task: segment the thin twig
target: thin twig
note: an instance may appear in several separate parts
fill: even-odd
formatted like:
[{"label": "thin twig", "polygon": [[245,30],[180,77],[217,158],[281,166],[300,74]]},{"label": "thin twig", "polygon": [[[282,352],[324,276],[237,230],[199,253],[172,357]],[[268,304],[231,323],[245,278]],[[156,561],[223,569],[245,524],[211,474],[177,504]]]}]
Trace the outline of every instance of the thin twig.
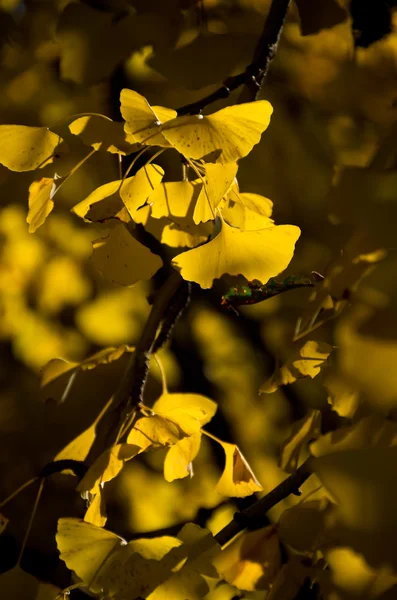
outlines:
[{"label": "thin twig", "polygon": [[283,481],[266,495],[254,504],[243,511],[236,513],[235,518],[215,536],[216,541],[223,546],[246,528],[253,529],[258,529],[266,525],[267,521],[264,520],[265,514],[277,504],[291,494],[298,492],[301,485],[308,479],[311,474],[308,459],[298,468],[296,472]]},{"label": "thin twig", "polygon": [[218,100],[228,98],[232,91],[243,85],[247,85],[254,86],[255,91],[253,95],[255,100],[266,75],[270,64],[276,53],[279,39],[291,0],[273,0],[265,24],[264,29],[258,43],[254,53],[253,62],[242,72],[225,80],[221,87],[210,94],[199,100],[181,107],[177,111],[178,115],[198,114],[208,105]]}]

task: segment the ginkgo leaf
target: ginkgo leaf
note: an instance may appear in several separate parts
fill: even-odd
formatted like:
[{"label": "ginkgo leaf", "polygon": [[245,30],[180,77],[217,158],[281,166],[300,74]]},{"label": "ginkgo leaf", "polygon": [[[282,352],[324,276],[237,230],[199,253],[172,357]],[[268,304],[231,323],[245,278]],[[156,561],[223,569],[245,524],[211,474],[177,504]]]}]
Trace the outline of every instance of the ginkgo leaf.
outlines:
[{"label": "ginkgo leaf", "polygon": [[211,288],[214,278],[219,278],[224,274],[237,275],[241,274],[250,281],[256,279],[262,283],[266,283],[271,277],[275,277],[287,267],[293,255],[295,244],[300,235],[300,231],[298,227],[290,225],[283,225],[271,227],[257,231],[243,231],[231,227],[223,221],[220,233],[208,243],[178,255],[171,263],[178,268],[182,277],[186,280],[196,282],[203,288]]},{"label": "ginkgo leaf", "polygon": [[164,136],[180,153],[189,158],[199,159],[207,155],[213,155],[218,152],[219,156],[211,158],[208,162],[232,163],[247,155],[260,140],[261,135],[269,125],[271,115],[273,110],[271,104],[265,100],[236,105],[224,108],[208,116],[198,115],[178,117],[165,123],[162,127],[162,132]]},{"label": "ginkgo leaf", "polygon": [[44,177],[38,181],[34,181],[29,187],[29,196],[28,200],[29,210],[26,220],[29,225],[29,232],[34,233],[45,221],[48,215],[50,214],[54,207],[53,196],[56,189],[56,185],[53,178]]},{"label": "ginkgo leaf", "polygon": [[223,550],[215,557],[213,562],[220,576],[228,582],[241,590],[252,591],[269,589],[281,567],[281,557],[279,540],[274,526],[269,526],[256,531],[245,532]]},{"label": "ginkgo leaf", "polygon": [[164,175],[164,170],[159,166],[155,164],[148,164],[139,169],[135,175],[124,182],[120,190],[120,195],[125,206],[133,220],[137,210],[143,206],[148,198],[159,185],[161,182]]},{"label": "ginkgo leaf", "polygon": [[327,400],[333,410],[341,417],[352,418],[359,406],[360,402],[358,387],[353,385],[351,381],[339,372],[336,372],[329,368],[324,373],[322,382],[328,393]]},{"label": "ginkgo leaf", "polygon": [[166,140],[161,131],[161,124],[176,117],[176,111],[163,107],[151,106],[145,98],[133,90],[123,89],[120,95],[120,101],[121,105],[120,110],[123,118],[126,122],[125,127],[126,132],[132,134],[135,140],[143,144],[169,147],[170,143]]},{"label": "ginkgo leaf", "polygon": [[124,461],[133,458],[139,451],[139,447],[128,444],[118,444],[109,448],[100,455],[90,467],[85,475],[76,488],[80,492],[88,492],[97,493],[103,484],[110,481],[119,474],[124,464]]},{"label": "ginkgo leaf", "polygon": [[250,495],[263,489],[245,458],[238,447],[235,445],[224,442],[220,442],[226,454],[226,461],[223,473],[217,484],[216,488],[217,492],[221,495],[232,497],[245,497]]},{"label": "ginkgo leaf", "polygon": [[[105,220],[106,216],[115,214],[124,206],[120,196],[119,191],[122,180],[117,180],[115,181],[109,182],[97,188],[83,200],[76,205],[71,209],[73,213],[83,219],[88,219],[88,214],[90,210],[95,204],[100,203],[101,207],[104,203],[106,207],[101,209],[104,214],[103,219],[99,218],[96,220]],[[131,178],[127,178],[124,183],[126,184]]]},{"label": "ginkgo leaf", "polygon": [[235,189],[231,189],[220,209],[223,217],[230,226],[249,231],[264,229],[274,225],[274,221],[270,218],[272,213],[273,205],[272,201],[265,197],[258,194],[246,193],[238,193]]},{"label": "ginkgo leaf", "polygon": [[159,185],[149,198],[149,202],[151,206],[151,215],[157,219],[163,217],[186,217],[191,204],[196,202],[204,185],[199,181],[176,181],[174,182],[166,182]]},{"label": "ginkgo leaf", "polygon": [[164,463],[164,476],[165,480],[170,482],[176,479],[180,479],[188,476],[192,477],[193,473],[192,462],[196,457],[199,451],[201,442],[201,431],[190,436],[185,437],[172,446],[167,453]]},{"label": "ginkgo leaf", "polygon": [[304,418],[294,423],[289,437],[284,443],[281,450],[280,466],[285,472],[290,473],[294,472],[297,469],[301,452],[304,447],[309,441],[318,437],[321,433],[321,411],[314,409],[310,409],[308,415]]},{"label": "ginkgo leaf", "polygon": [[205,175],[206,187],[202,192],[198,198],[194,211],[193,219],[196,224],[214,219],[214,211],[230,188],[234,181],[237,173],[238,167],[237,163],[221,164],[209,164],[205,167],[206,171]]},{"label": "ginkgo leaf", "polygon": [[69,124],[69,129],[72,134],[80,137],[84,144],[92,147],[96,150],[104,150],[114,154],[127,155],[138,150],[141,146],[135,142],[134,137],[124,131],[124,123],[120,122],[116,122],[99,115],[91,115],[78,118]]},{"label": "ginkgo leaf", "polygon": [[45,127],[33,127],[17,125],[0,125],[0,163],[13,171],[29,171],[44,166],[52,161],[55,148],[62,142],[62,139]]},{"label": "ginkgo leaf", "polygon": [[91,259],[95,265],[110,282],[121,285],[130,286],[141,280],[146,280],[151,278],[158,270],[162,266],[163,262],[159,256],[154,254],[145,246],[139,242],[130,234],[122,223],[114,226],[108,237],[99,239],[93,242],[93,254]]},{"label": "ginkgo leaf", "polygon": [[125,540],[113,533],[78,519],[72,518],[62,518],[58,520],[58,527],[56,537],[57,546],[60,553],[60,557],[66,564],[68,568],[76,573],[76,574],[93,593],[99,593],[101,589],[96,582],[98,576],[105,567],[110,556],[122,546],[126,544]]},{"label": "ginkgo leaf", "polygon": [[22,570],[18,565],[12,569],[1,574],[0,577],[0,596],[5,600],[54,600],[61,591],[59,588],[49,583],[40,582],[38,579]]},{"label": "ginkgo leaf", "polygon": [[187,435],[192,435],[199,432],[200,428],[209,422],[214,415],[217,409],[216,403],[204,396],[197,394],[188,394],[166,393],[161,396],[153,405],[153,411],[160,416],[175,424]]},{"label": "ginkgo leaf", "polygon": [[277,390],[280,386],[293,383],[301,378],[308,377],[312,378],[316,377],[327,364],[327,360],[334,347],[324,342],[306,341],[300,349],[291,355],[284,365],[278,368],[271,378],[266,381],[260,388],[259,393],[272,393]]},{"label": "ginkgo leaf", "polygon": [[331,504],[325,496],[319,499],[303,502],[285,510],[281,515],[278,524],[278,532],[280,540],[291,547],[298,552],[311,553],[323,547],[325,543],[330,542],[325,533],[325,529],[326,517],[332,508]]},{"label": "ginkgo leaf", "polygon": [[178,442],[181,437],[181,431],[175,424],[158,415],[140,418],[135,424],[128,435],[127,440],[127,444],[138,446],[143,451],[153,446],[169,446]]}]

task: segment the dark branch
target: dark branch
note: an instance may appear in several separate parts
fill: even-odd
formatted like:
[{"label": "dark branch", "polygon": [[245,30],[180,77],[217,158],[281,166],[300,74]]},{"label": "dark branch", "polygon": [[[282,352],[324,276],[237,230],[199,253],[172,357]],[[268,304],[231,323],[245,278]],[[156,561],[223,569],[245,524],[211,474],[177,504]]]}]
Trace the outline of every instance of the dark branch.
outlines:
[{"label": "dark branch", "polygon": [[247,85],[254,89],[253,100],[257,96],[268,70],[270,64],[276,53],[279,39],[291,0],[273,0],[265,24],[264,29],[258,43],[254,53],[253,62],[241,73],[231,77],[225,80],[221,87],[205,97],[193,103],[181,107],[177,110],[178,116],[193,114],[198,114],[208,105],[218,100],[228,98],[232,91],[243,85]]},{"label": "dark branch", "polygon": [[282,500],[292,494],[296,494],[301,486],[308,478],[312,474],[307,460],[297,470],[297,471],[282,482],[275,488],[257,502],[243,511],[237,513],[233,520],[214,537],[220,545],[223,546],[243,530],[247,528],[251,530],[258,529],[267,525],[269,521],[264,518],[267,512]]}]

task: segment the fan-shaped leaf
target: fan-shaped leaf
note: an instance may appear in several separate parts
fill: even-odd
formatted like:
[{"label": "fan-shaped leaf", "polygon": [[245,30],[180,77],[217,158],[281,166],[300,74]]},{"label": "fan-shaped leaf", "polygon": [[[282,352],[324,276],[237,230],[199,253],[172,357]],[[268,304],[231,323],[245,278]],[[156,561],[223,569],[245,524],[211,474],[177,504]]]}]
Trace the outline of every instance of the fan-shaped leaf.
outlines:
[{"label": "fan-shaped leaf", "polygon": [[126,132],[132,134],[135,140],[143,144],[169,147],[170,144],[161,133],[161,124],[176,117],[176,111],[163,107],[151,106],[145,98],[136,92],[128,89],[123,89],[120,94],[121,114],[126,122],[125,127]]},{"label": "fan-shaped leaf", "polygon": [[62,142],[62,139],[45,127],[32,127],[17,125],[0,125],[0,163],[13,171],[29,171],[44,166],[53,160],[54,149]]},{"label": "fan-shaped leaf", "polygon": [[220,479],[217,484],[216,488],[218,493],[225,496],[236,497],[245,497],[250,495],[263,489],[259,482],[256,478],[251,468],[239,449],[236,445],[223,442],[221,444],[225,452],[226,458],[226,462],[224,470]]}]

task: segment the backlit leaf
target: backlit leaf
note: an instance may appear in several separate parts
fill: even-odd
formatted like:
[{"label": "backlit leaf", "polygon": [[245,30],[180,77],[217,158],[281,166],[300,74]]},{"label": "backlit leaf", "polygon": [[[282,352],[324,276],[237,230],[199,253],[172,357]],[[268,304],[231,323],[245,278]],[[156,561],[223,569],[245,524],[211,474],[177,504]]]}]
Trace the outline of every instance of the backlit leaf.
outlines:
[{"label": "backlit leaf", "polygon": [[233,163],[250,153],[254,145],[258,143],[263,132],[268,127],[273,108],[267,100],[262,100],[256,102],[241,104],[224,108],[208,116],[198,115],[177,117],[176,119],[167,122],[162,128],[163,135],[180,153],[189,158],[199,159],[207,155],[218,153],[208,162]]},{"label": "backlit leaf", "polygon": [[237,446],[233,444],[222,442],[221,444],[225,452],[226,458],[226,463],[221,477],[217,484],[216,488],[217,492],[221,495],[232,497],[245,497],[250,495],[263,489],[245,458]]},{"label": "backlit leaf", "polygon": [[151,214],[154,218],[169,217],[186,217],[191,203],[195,203],[200,195],[203,187],[201,181],[176,181],[174,182],[167,182],[160,184],[150,196],[149,200],[152,210]]},{"label": "backlit leaf", "polygon": [[333,350],[332,346],[324,342],[309,341],[304,343],[300,349],[291,355],[284,365],[278,368],[271,378],[266,381],[261,387],[259,393],[272,393],[277,390],[280,386],[293,383],[299,379],[305,377],[315,378],[324,367],[329,356]]},{"label": "backlit leaf", "polygon": [[231,227],[223,222],[221,231],[213,240],[206,244],[188,251],[177,256],[173,261],[173,265],[179,269],[182,277],[186,280],[196,282],[203,288],[211,288],[214,278],[219,278],[224,274],[236,275],[243,274],[249,281],[256,279],[263,283],[276,276],[287,267],[293,255],[295,243],[299,237],[300,231],[298,227],[290,225],[283,225],[271,227],[257,231],[243,231]]},{"label": "backlit leaf", "polygon": [[193,475],[193,469],[191,463],[196,457],[199,451],[201,442],[201,432],[183,438],[172,446],[167,453],[164,463],[164,478],[168,481],[172,481]]},{"label": "backlit leaf", "polygon": [[[83,219],[95,220],[104,220],[114,215],[123,208],[123,204],[119,192],[120,185],[122,180],[117,180],[115,181],[109,182],[97,188],[83,200],[72,208],[72,212]],[[91,208],[97,209],[97,219],[94,219],[92,213],[89,219],[88,214]],[[94,205],[98,203],[100,203],[99,208]],[[130,178],[127,178],[124,183],[126,184]],[[102,214],[101,215],[98,209],[100,209]]]},{"label": "backlit leaf", "polygon": [[265,197],[258,194],[246,193],[239,193],[236,189],[232,188],[227,195],[227,197],[221,207],[222,216],[230,226],[245,230],[257,230],[266,228],[274,225],[274,221],[270,218],[272,213],[273,205],[272,201]]},{"label": "backlit leaf", "polygon": [[202,395],[194,394],[183,394],[165,393],[153,404],[153,411],[159,415],[175,424],[187,435],[192,435],[199,432],[200,428],[209,422],[214,415],[217,409],[216,403]]},{"label": "backlit leaf", "polygon": [[116,122],[98,115],[79,117],[69,124],[69,129],[73,135],[80,137],[84,144],[92,147],[96,150],[102,150],[123,155],[127,155],[138,150],[141,146],[135,142],[134,137],[124,132],[124,123],[120,122]]},{"label": "backlit leaf", "polygon": [[113,228],[108,237],[97,240],[93,242],[93,251],[92,260],[95,265],[108,281],[121,285],[130,286],[141,280],[145,280],[149,279],[156,273],[163,263],[160,257],[154,254],[145,246],[136,240],[127,230],[123,224],[117,224]]},{"label": "backlit leaf", "polygon": [[143,451],[153,446],[168,446],[177,443],[181,437],[181,433],[178,427],[173,423],[157,415],[140,418],[135,424],[128,435],[126,443],[137,446]]},{"label": "backlit leaf", "polygon": [[151,107],[147,100],[137,92],[127,89],[123,89],[120,94],[121,112],[123,118],[126,122],[125,129],[126,132],[132,134],[135,140],[143,144],[169,147],[170,143],[165,138],[162,134],[160,128],[162,123],[175,118],[176,114],[174,110],[163,107]]},{"label": "backlit leaf", "polygon": [[154,164],[148,164],[138,170],[135,175],[124,182],[120,190],[120,195],[126,208],[132,219],[134,219],[134,216],[137,210],[143,206],[148,198],[159,185],[161,183],[164,173],[163,169],[159,166]]},{"label": "backlit leaf", "polygon": [[33,576],[25,572],[18,565],[12,569],[1,574],[0,577],[0,596],[6,600],[53,600],[61,590],[50,583],[41,582]]},{"label": "backlit leaf", "polygon": [[29,209],[26,221],[29,225],[29,232],[34,233],[44,222],[53,209],[54,203],[52,199],[53,193],[56,189],[54,179],[46,177],[34,182],[29,186],[29,197],[28,201]]},{"label": "backlit leaf", "polygon": [[60,553],[60,557],[66,564],[69,569],[74,571],[77,575],[92,592],[96,593],[100,592],[100,586],[95,582],[101,571],[106,568],[106,563],[111,555],[122,546],[126,544],[125,540],[115,534],[78,519],[70,518],[62,518],[58,520],[58,528],[56,536],[57,546]]},{"label": "backlit leaf", "polygon": [[207,163],[205,169],[205,174],[206,188],[199,196],[195,207],[193,219],[196,224],[214,219],[214,211],[230,188],[234,181],[237,173],[238,167],[237,163],[221,164],[213,164]]},{"label": "backlit leaf", "polygon": [[55,148],[59,145],[62,139],[45,127],[32,127],[17,125],[0,125],[0,163],[13,171],[29,171],[37,168],[42,167],[52,161]]},{"label": "backlit leaf", "polygon": [[321,432],[321,415],[320,410],[310,409],[308,415],[304,418],[294,423],[289,437],[284,443],[281,450],[280,465],[281,468],[288,473],[292,473],[297,469],[301,452],[305,445],[311,440],[319,436]]},{"label": "backlit leaf", "polygon": [[281,567],[281,560],[279,540],[274,526],[269,526],[256,531],[245,532],[218,554],[214,560],[214,564],[220,576],[228,582],[241,590],[252,591],[269,589]]}]

